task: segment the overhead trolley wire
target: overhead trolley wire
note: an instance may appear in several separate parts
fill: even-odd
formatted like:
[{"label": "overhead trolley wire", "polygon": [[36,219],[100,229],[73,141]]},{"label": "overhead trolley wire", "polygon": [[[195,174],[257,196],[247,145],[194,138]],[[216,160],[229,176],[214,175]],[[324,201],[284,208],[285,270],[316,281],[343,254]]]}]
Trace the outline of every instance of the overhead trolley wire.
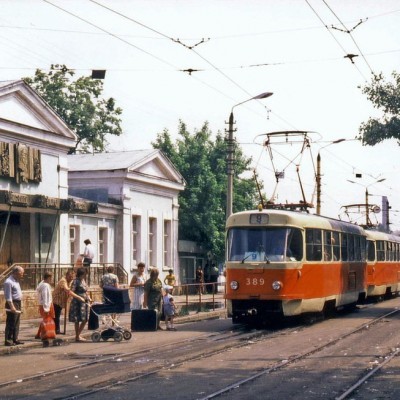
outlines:
[{"label": "overhead trolley wire", "polygon": [[[320,21],[325,27],[327,29],[329,33],[335,41],[345,54],[345,56],[349,54],[331,31],[317,12],[312,6],[308,0],[305,0],[305,1]],[[352,62],[352,63],[358,71],[364,80],[367,81],[367,79],[362,72],[355,63]]]},{"label": "overhead trolley wire", "polygon": [[[189,50],[193,52],[205,62],[222,75],[233,84],[249,96],[254,96],[252,94],[240,85],[229,76],[207,59],[196,51],[194,48],[196,46],[188,46],[183,43],[178,39],[175,39],[153,28],[134,19],[99,2],[95,0],[88,0],[97,5],[106,9],[111,12],[116,14],[137,24],[163,37],[183,46]],[[268,112],[272,112],[276,117],[288,125],[294,128],[294,126],[283,118],[278,115],[260,102],[258,101]],[[204,84],[209,85],[195,77],[194,75],[190,75]],[[218,89],[212,88],[222,94]],[[232,98],[225,94],[224,94],[225,97]]]},{"label": "overhead trolley wire", "polygon": [[53,3],[48,0],[42,0],[42,1],[51,5],[56,8],[57,8],[66,13],[98,29],[134,48],[139,51],[144,53],[157,60],[175,69],[177,69],[177,67],[171,63],[153,54],[148,51],[137,46],[130,42],[111,32],[83,18],[78,15],[71,12]]},{"label": "overhead trolley wire", "polygon": [[[355,40],[351,32],[353,30],[349,30],[341,20],[338,16],[328,4],[326,1],[327,0],[323,0],[324,3],[332,13],[337,19],[342,26],[344,27],[345,31],[345,33],[348,33],[351,39],[355,45],[365,62],[369,69],[370,69],[371,73],[373,73],[373,71],[367,60],[364,55],[362,51]],[[362,23],[362,19],[359,24],[357,26]]]}]

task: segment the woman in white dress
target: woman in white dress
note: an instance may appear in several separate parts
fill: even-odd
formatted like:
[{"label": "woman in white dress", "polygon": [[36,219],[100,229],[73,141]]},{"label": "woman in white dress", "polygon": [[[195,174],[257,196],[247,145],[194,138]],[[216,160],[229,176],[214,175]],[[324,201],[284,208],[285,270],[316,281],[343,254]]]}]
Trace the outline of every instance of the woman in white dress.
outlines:
[{"label": "woman in white dress", "polygon": [[144,291],[144,285],[147,279],[147,277],[144,271],[145,269],[145,264],[142,262],[140,262],[137,267],[138,269],[137,273],[133,276],[131,280],[130,285],[133,289],[133,300],[131,306],[131,310],[143,309]]}]

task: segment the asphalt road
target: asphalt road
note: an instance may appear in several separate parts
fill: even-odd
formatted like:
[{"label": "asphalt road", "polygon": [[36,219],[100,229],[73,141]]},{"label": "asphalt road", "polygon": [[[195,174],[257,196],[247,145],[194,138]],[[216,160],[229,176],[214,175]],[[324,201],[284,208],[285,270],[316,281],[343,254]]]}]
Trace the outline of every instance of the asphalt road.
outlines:
[{"label": "asphalt road", "polygon": [[[342,315],[310,325],[304,325],[295,323],[277,328],[258,331],[232,325],[230,319],[218,319],[180,324],[177,332],[162,331],[133,333],[133,339],[119,343],[112,341],[93,343],[67,343],[63,346],[44,349],[33,347],[8,355],[1,356],[2,376],[0,386],[0,399],[80,398],[83,392],[86,399],[172,399],[268,399],[281,400],[290,398],[313,399],[337,399],[361,378],[388,359],[388,355],[400,347],[400,313],[396,312],[400,305],[400,298],[396,299],[361,308],[352,313]],[[397,355],[348,397],[352,399],[400,399],[400,361]],[[375,321],[378,316],[388,315]],[[224,392],[217,396],[218,391]]]}]

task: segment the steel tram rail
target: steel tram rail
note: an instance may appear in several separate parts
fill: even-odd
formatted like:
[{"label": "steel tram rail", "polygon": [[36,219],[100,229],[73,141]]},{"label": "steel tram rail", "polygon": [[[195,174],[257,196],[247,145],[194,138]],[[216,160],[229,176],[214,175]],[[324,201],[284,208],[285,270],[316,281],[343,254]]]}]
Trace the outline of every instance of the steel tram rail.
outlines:
[{"label": "steel tram rail", "polygon": [[336,400],[342,400],[346,399],[349,395],[353,394],[356,390],[372,376],[376,374],[378,372],[386,365],[391,361],[393,360],[393,358],[400,354],[400,349],[397,349],[396,351],[388,353],[388,354],[384,356],[384,361],[377,366],[368,373],[361,378],[353,385],[349,388],[343,393],[339,396],[334,399]]},{"label": "steel tram rail", "polygon": [[[189,344],[198,343],[202,343],[208,339],[220,343],[219,348],[199,355],[185,357],[183,360],[174,363],[174,367],[182,364],[196,360],[246,345],[247,341],[255,338],[270,335],[272,331],[261,331],[249,332],[246,326],[239,326],[234,329],[221,330],[217,333],[214,332],[198,336],[197,338],[190,338],[169,343],[168,348],[164,347],[162,352],[165,354],[169,351],[173,354],[176,350],[176,346],[185,343]],[[78,370],[80,370],[109,362],[115,361],[122,358],[139,357],[142,355],[157,354],[159,351],[159,346],[155,346],[137,351],[115,354],[67,367],[32,375],[29,376],[0,383],[0,388],[21,386],[21,384],[51,377],[58,376]],[[151,370],[126,379],[120,379],[116,382],[111,379],[108,380],[106,384],[91,390],[86,390],[80,393],[63,397],[56,397],[59,399],[71,399],[80,398],[97,392],[100,390],[106,390],[118,385],[139,379],[143,379],[160,371],[160,369],[171,369],[171,365],[156,365],[151,368]],[[235,344],[225,344],[223,343],[234,340]],[[239,345],[235,342],[241,341]]]},{"label": "steel tram rail", "polygon": [[[264,375],[272,373],[289,365],[304,359],[325,349],[356,333],[366,329],[370,326],[378,323],[389,316],[400,312],[399,308],[389,312],[368,322],[337,338],[312,350],[294,357],[289,360],[285,360],[252,375],[244,379],[242,379],[197,400],[209,400],[214,399],[237,388],[253,381]],[[364,377],[347,391],[342,396],[334,400],[343,400],[363,383],[370,376],[378,371],[382,367],[384,363],[381,364]],[[400,352],[399,348],[391,358],[391,359]]]}]

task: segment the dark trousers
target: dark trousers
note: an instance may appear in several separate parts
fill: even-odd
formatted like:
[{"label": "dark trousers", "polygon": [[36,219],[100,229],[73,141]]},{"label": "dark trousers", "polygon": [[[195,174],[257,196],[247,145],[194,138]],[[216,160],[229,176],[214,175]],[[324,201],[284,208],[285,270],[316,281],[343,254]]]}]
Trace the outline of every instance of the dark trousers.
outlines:
[{"label": "dark trousers", "polygon": [[91,263],[92,263],[92,259],[90,258],[85,257],[83,260],[83,266],[90,267]]},{"label": "dark trousers", "polygon": [[[16,342],[18,339],[20,323],[20,319],[21,313],[6,312],[7,316],[6,317],[5,340],[12,343]],[[17,300],[13,300],[13,303],[16,310],[21,310],[21,301]],[[9,304],[6,302],[5,308],[9,310],[10,308]]]},{"label": "dark trousers", "polygon": [[54,320],[55,324],[56,333],[60,333],[60,318],[62,311],[63,308],[60,305],[53,303],[54,306],[55,316]]}]

